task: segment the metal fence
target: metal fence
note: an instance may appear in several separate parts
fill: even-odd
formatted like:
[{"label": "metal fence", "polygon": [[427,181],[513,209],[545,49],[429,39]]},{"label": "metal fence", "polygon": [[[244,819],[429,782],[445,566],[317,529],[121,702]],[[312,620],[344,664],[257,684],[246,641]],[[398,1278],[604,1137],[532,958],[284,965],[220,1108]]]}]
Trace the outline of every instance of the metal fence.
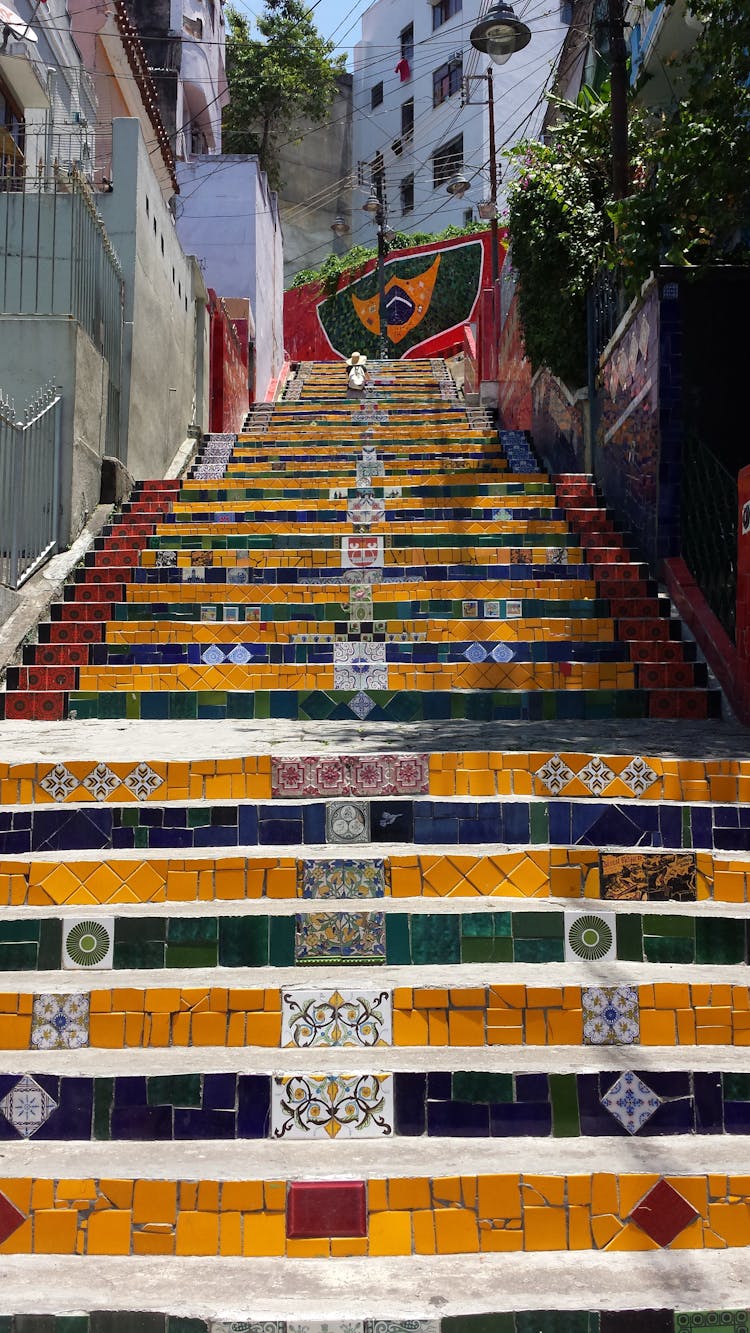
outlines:
[{"label": "metal fence", "polygon": [[61,427],[62,397],[52,384],[41,389],[25,410],[21,420],[17,420],[11,403],[0,394],[0,582],[12,588],[18,588],[57,549],[60,506]]},{"label": "metal fence", "polygon": [[681,488],[681,519],[682,547],[684,558],[711,608],[733,641],[735,632],[737,584],[738,492],[737,480],[695,436],[688,434],[683,449]]},{"label": "metal fence", "polygon": [[78,168],[64,169],[56,165],[52,173],[0,178],[0,310],[1,314],[71,316],[79,322],[107,362],[109,385],[105,450],[110,456],[124,457],[124,441],[120,441],[120,405],[124,288],[121,267],[96,206],[95,196]]}]

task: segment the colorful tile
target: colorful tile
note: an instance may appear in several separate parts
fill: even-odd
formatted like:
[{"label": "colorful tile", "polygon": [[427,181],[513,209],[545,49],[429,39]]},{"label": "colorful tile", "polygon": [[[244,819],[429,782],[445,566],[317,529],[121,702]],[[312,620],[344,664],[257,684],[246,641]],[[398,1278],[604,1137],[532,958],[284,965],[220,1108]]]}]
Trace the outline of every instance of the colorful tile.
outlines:
[{"label": "colorful tile", "polygon": [[17,1131],[21,1137],[29,1139],[46,1123],[53,1111],[57,1109],[57,1103],[30,1075],[23,1075],[0,1101],[0,1110],[7,1120]]},{"label": "colorful tile", "polygon": [[667,1180],[660,1180],[645,1196],[631,1214],[631,1219],[661,1248],[668,1247],[687,1226],[699,1216],[697,1211]]},{"label": "colorful tile", "polygon": [[348,801],[331,801],[326,804],[326,842],[360,843],[369,841],[370,831],[370,808],[367,804]]},{"label": "colorful tile", "polygon": [[32,1013],[31,1046],[37,1049],[77,1049],[89,1045],[89,1015],[90,999],[87,994],[40,994],[34,997]]},{"label": "colorful tile", "polygon": [[385,1074],[342,1074],[275,1076],[271,1087],[271,1124],[273,1137],[297,1139],[334,1138],[378,1138],[392,1133],[394,1127],[393,1076]]},{"label": "colorful tile", "polygon": [[334,912],[297,914],[295,921],[295,962],[299,964],[319,964],[341,962],[360,964],[386,962],[385,916],[379,912],[362,911],[358,912]]},{"label": "colorful tile", "polygon": [[282,992],[282,1020],[281,1045],[295,1048],[355,1046],[367,1048],[392,1044],[392,996],[388,990],[359,990],[342,994],[339,990],[331,992],[297,990]]},{"label": "colorful tile", "polygon": [[615,958],[617,954],[616,935],[616,919],[614,913],[602,913],[566,911],[564,915],[565,927],[565,961],[603,962]]},{"label": "colorful tile", "polygon": [[106,969],[113,967],[115,923],[115,917],[99,917],[68,920],[64,920],[62,962],[65,969]]},{"label": "colorful tile", "polygon": [[310,860],[298,862],[297,871],[297,895],[304,898],[377,898],[385,896],[388,886],[388,873],[386,863],[381,860],[364,860]]},{"label": "colorful tile", "polygon": [[639,1003],[637,988],[629,986],[613,987],[592,987],[584,989],[582,993],[583,1027],[583,1042],[589,1045],[621,1045],[638,1043],[640,1036]]},{"label": "colorful tile", "polygon": [[658,1108],[662,1105],[662,1101],[642,1079],[631,1071],[625,1071],[600,1099],[601,1103],[629,1134],[636,1134],[650,1119]]}]

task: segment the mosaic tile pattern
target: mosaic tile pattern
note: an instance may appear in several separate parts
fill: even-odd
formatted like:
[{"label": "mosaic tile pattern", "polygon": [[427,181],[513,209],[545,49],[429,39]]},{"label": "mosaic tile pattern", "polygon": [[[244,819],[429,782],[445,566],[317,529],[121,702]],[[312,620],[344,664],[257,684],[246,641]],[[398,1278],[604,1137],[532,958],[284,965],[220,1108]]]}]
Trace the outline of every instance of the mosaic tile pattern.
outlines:
[{"label": "mosaic tile pattern", "polygon": [[252,1316],[231,1322],[211,1321],[197,1317],[188,1318],[152,1312],[93,1311],[89,1314],[58,1317],[47,1315],[0,1316],[0,1333],[70,1333],[74,1322],[74,1333],[161,1333],[625,1333],[637,1327],[639,1333],[707,1333],[716,1328],[724,1328],[733,1333],[747,1333],[750,1323],[749,1311],[724,1309],[697,1312],[634,1309],[613,1311],[540,1309],[531,1311],[472,1314],[424,1320],[370,1318],[360,1321],[305,1322],[256,1320]]},{"label": "mosaic tile pattern", "polygon": [[612,1252],[669,1249],[679,1237],[679,1249],[701,1249],[719,1239],[727,1248],[746,1247],[750,1239],[748,1177],[687,1175],[672,1177],[602,1173],[549,1175],[513,1174],[451,1177],[372,1178],[366,1181],[186,1180],[0,1180],[0,1240],[5,1253],[213,1255],[278,1256],[334,1259],[349,1255],[365,1256],[595,1250]]},{"label": "mosaic tile pattern", "polygon": [[99,1078],[45,1074],[0,1074],[0,1140],[211,1140],[322,1136],[378,1137],[396,1136],[453,1138],[592,1137],[747,1134],[750,1130],[750,1075],[712,1070],[561,1073],[416,1072],[297,1075],[216,1073]]}]

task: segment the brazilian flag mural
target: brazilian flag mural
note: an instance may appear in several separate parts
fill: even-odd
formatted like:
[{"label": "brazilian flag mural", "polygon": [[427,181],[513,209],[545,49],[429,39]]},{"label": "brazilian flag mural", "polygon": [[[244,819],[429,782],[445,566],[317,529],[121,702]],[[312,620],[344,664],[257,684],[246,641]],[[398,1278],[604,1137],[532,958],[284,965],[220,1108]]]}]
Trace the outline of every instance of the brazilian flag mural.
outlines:
[{"label": "brazilian flag mural", "polygon": [[[399,357],[450,327],[468,321],[480,291],[484,252],[482,242],[477,240],[453,247],[409,256],[386,263],[386,302],[389,355]],[[317,305],[318,318],[332,348],[345,358],[354,348],[371,358],[379,356],[379,314],[378,275],[375,269]]]}]

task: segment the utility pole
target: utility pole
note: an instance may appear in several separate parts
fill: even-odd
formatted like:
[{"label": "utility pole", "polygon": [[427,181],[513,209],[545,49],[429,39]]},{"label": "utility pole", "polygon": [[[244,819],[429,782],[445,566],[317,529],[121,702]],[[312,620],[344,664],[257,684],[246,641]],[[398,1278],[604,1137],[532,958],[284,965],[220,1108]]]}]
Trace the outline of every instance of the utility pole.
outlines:
[{"label": "utility pole", "polygon": [[494,88],[492,68],[490,64],[486,74],[488,90],[489,136],[489,163],[490,199],[492,206],[491,229],[491,270],[493,289],[499,278],[499,262],[498,253],[499,237],[497,207],[498,194],[497,187],[497,172],[495,134]]},{"label": "utility pole", "polygon": [[382,360],[388,359],[387,313],[386,305],[385,274],[385,261],[389,247],[385,236],[386,222],[386,215],[383,180],[382,175],[378,175],[376,181],[378,207],[376,215],[377,233],[377,249],[379,329],[379,355]]},{"label": "utility pole", "polygon": [[629,180],[628,124],[627,93],[627,55],[624,31],[624,0],[608,0],[608,22],[611,69],[610,78],[611,100],[611,133],[613,165],[612,170],[613,193],[616,200],[624,198],[628,194]]}]

